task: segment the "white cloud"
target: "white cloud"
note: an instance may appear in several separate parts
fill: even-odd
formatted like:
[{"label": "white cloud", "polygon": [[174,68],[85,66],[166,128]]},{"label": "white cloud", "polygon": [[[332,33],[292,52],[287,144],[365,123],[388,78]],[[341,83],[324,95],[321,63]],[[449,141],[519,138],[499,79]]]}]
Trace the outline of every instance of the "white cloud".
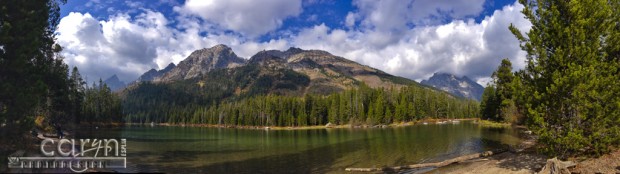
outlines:
[{"label": "white cloud", "polygon": [[144,6],[145,5],[141,2],[135,1],[125,1],[125,3],[128,7],[133,8],[140,8]]},{"label": "white cloud", "polygon": [[75,13],[73,12],[61,19],[57,31],[57,41],[64,48],[62,53],[67,63],[71,66],[77,66],[82,74],[87,76],[89,81],[95,81],[100,78],[104,79],[116,74],[122,81],[129,82],[135,80],[138,76],[152,68],[160,69],[172,62],[176,64],[185,58],[195,50],[213,46],[220,43],[230,45],[239,56],[247,58],[260,50],[269,49],[288,49],[288,42],[284,40],[273,40],[261,43],[249,41],[237,35],[215,34],[208,34],[201,36],[200,33],[205,31],[199,23],[190,18],[182,18],[180,30],[167,26],[170,22],[160,13],[146,10],[142,13],[138,14],[133,18],[126,14],[118,14],[114,16],[110,16],[108,20],[99,21],[89,14]]},{"label": "white cloud", "polygon": [[349,12],[346,17],[345,20],[345,26],[349,27],[350,28],[355,26],[356,18],[356,13]]},{"label": "white cloud", "polygon": [[287,17],[293,17],[299,15],[302,10],[302,5],[301,0],[263,0],[259,1],[247,0],[227,0],[223,1],[205,0],[189,0],[181,7],[175,7],[175,11],[187,15],[196,15],[209,22],[215,23],[224,29],[231,30],[241,33],[249,37],[254,38],[274,30],[278,28]]},{"label": "white cloud", "polygon": [[409,17],[411,18],[414,23],[421,24],[435,23],[434,19],[435,20],[443,20],[447,18],[452,18],[461,19],[465,17],[472,16],[476,16],[482,12],[483,8],[484,0],[464,0],[460,1],[448,0],[414,0],[410,6],[413,12]]},{"label": "white cloud", "polygon": [[383,48],[391,44],[397,43],[410,29],[412,25],[421,26],[440,24],[446,20],[464,18],[470,16],[476,16],[482,12],[484,0],[471,0],[465,1],[443,0],[385,0],[381,1],[371,0],[357,0],[352,3],[358,8],[358,12],[348,14],[345,21],[347,25],[352,24],[359,20],[362,30],[371,36],[366,40],[373,46],[377,48]]},{"label": "white cloud", "polygon": [[[477,1],[462,5],[463,9],[438,1],[426,7],[450,12],[446,14],[451,18],[465,18],[442,24],[430,24],[426,19],[440,14],[435,11],[416,12],[410,10],[422,8],[413,4],[420,3],[430,3],[430,1],[417,1],[404,5],[388,1],[356,1],[359,10],[347,14],[345,23],[346,29],[332,28],[322,24],[302,29],[297,33],[279,34],[280,38],[262,42],[255,41],[252,37],[272,31],[279,26],[284,18],[300,14],[301,6],[288,0],[281,5],[273,5],[273,1],[266,2],[260,1],[260,5],[232,6],[242,1],[218,1],[214,4],[192,5],[189,0],[184,6],[174,8],[177,12],[184,13],[173,19],[167,18],[160,13],[146,10],[132,17],[126,14],[118,14],[100,22],[89,14],[72,13],[62,19],[58,27],[58,43],[64,47],[63,54],[67,63],[72,66],[77,65],[80,69],[91,81],[117,74],[121,80],[128,82],[135,79],[150,68],[163,68],[171,62],[178,63],[195,50],[219,44],[230,45],[237,55],[248,58],[259,51],[271,49],[286,50],[290,45],[304,49],[320,49],[385,71],[397,75],[417,80],[426,79],[436,72],[452,73],[459,76],[466,75],[482,84],[486,84],[490,75],[502,58],[510,58],[516,70],[523,67],[525,54],[520,49],[517,41],[507,28],[511,22],[523,31],[528,31],[530,24],[519,11],[524,7],[517,3],[495,11],[492,15],[477,23],[466,17],[480,13]],[[277,9],[292,6],[298,10],[283,12]],[[232,18],[250,22],[244,25],[226,18]],[[236,31],[240,33],[223,32],[221,27]],[[410,28],[409,23],[426,24]],[[388,7],[401,6],[391,12]],[[216,10],[205,12],[192,10],[207,10],[211,8]],[[269,13],[258,15],[252,13]],[[383,22],[379,19],[390,19]],[[177,26],[169,26],[173,22]],[[218,15],[222,19],[215,19]]]},{"label": "white cloud", "polygon": [[[486,84],[486,80],[499,64],[502,58],[510,58],[516,70],[524,67],[525,55],[520,49],[518,42],[507,28],[512,23],[523,31],[527,31],[531,25],[519,11],[524,7],[517,3],[495,11],[492,16],[487,17],[480,23],[475,23],[473,19],[463,20],[455,20],[446,24],[416,27],[412,29],[408,29],[397,35],[393,33],[374,30],[355,30],[345,31],[337,29],[331,29],[322,24],[303,30],[293,39],[293,45],[306,49],[322,49],[333,53],[385,71],[394,74],[417,80],[429,78],[434,72],[443,72],[452,73],[460,76],[465,75],[478,81],[482,84]],[[362,19],[366,21],[373,19]],[[455,14],[464,14],[455,12]]]},{"label": "white cloud", "polygon": [[[90,80],[97,80],[100,78],[106,78],[116,73],[123,77],[143,71],[156,64],[151,61],[158,56],[155,47],[156,43],[169,34],[164,31],[160,31],[156,28],[150,28],[129,22],[129,17],[121,14],[113,17],[108,21],[98,21],[89,14],[71,13],[60,21],[57,31],[58,33],[57,40],[60,45],[64,47],[63,55],[66,57],[65,61],[72,66],[78,66],[83,74],[87,75]],[[157,17],[157,13],[149,12],[148,14],[140,18]],[[161,21],[161,13],[159,18]]]},{"label": "white cloud", "polygon": [[355,0],[354,3],[358,8],[359,14],[364,17],[364,23],[372,27],[385,28],[406,28],[406,23],[412,23],[417,25],[436,24],[448,19],[460,19],[471,16],[476,16],[483,11],[484,0],[469,0],[465,1],[443,0],[385,0],[381,1],[371,0]]}]

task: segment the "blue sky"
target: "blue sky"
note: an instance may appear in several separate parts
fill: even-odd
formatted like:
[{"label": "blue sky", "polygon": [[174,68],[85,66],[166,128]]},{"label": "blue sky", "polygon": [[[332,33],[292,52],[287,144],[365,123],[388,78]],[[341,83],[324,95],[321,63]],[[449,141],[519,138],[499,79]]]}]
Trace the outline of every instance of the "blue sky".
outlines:
[{"label": "blue sky", "polygon": [[224,1],[206,0],[164,0],[135,1],[115,0],[81,1],[70,0],[60,8],[62,18],[57,31],[58,42],[64,47],[65,61],[71,66],[77,66],[90,82],[117,74],[122,81],[129,82],[135,80],[138,76],[152,68],[161,69],[171,62],[177,63],[189,55],[194,50],[222,43],[231,46],[237,55],[247,58],[258,51],[268,49],[284,50],[291,46],[306,49],[320,49],[397,75],[416,80],[426,79],[436,72],[445,72],[468,77],[484,84],[502,58],[511,58],[517,69],[523,67],[524,53],[518,48],[518,43],[506,28],[512,23],[525,31],[531,26],[520,13],[521,5],[512,0],[386,0],[380,1],[370,0],[337,1],[315,0],[228,0]]}]

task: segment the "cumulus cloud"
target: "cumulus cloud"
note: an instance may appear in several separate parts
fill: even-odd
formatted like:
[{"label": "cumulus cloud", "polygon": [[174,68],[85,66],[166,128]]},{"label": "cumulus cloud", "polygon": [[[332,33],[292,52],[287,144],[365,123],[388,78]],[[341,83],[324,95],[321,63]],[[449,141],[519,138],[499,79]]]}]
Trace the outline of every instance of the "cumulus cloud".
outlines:
[{"label": "cumulus cloud", "polygon": [[356,16],[356,14],[354,13],[349,12],[346,17],[345,20],[345,25],[350,28],[355,26]]},{"label": "cumulus cloud", "polygon": [[465,1],[443,0],[386,0],[382,1],[368,0],[356,0],[352,3],[358,7],[358,14],[363,16],[363,23],[371,27],[384,28],[388,29],[393,28],[407,28],[407,24],[423,25],[436,24],[451,19],[459,19],[472,16],[476,16],[483,11],[484,0],[471,0]]},{"label": "cumulus cloud", "polygon": [[429,77],[436,72],[443,72],[455,74],[460,76],[465,75],[476,80],[483,85],[488,82],[488,78],[498,65],[502,58],[508,58],[513,62],[515,69],[523,68],[525,53],[520,50],[518,42],[507,28],[512,23],[523,31],[527,31],[531,25],[520,12],[523,6],[517,3],[495,11],[492,16],[488,16],[478,24],[473,19],[461,20],[455,20],[446,24],[416,27],[402,31],[397,37],[393,37],[392,33],[375,30],[355,30],[345,31],[338,29],[331,29],[322,24],[302,31],[292,40],[294,45],[310,49],[323,49],[339,55],[391,73],[420,81]]},{"label": "cumulus cloud", "polygon": [[151,60],[157,57],[156,46],[158,42],[162,42],[161,38],[171,35],[164,30],[158,30],[157,25],[165,25],[166,21],[161,14],[150,12],[138,17],[140,20],[132,21],[137,23],[132,23],[127,15],[122,14],[112,17],[107,21],[98,21],[89,14],[71,13],[60,21],[57,31],[58,35],[58,43],[65,48],[63,54],[66,58],[67,63],[72,66],[78,66],[83,74],[87,75],[90,80],[96,80],[99,78],[106,78],[116,73],[121,76],[125,77],[147,69],[147,68],[155,65]]},{"label": "cumulus cloud", "polygon": [[[483,4],[473,1],[463,4],[420,0],[403,2],[399,1],[354,1],[357,11],[349,12],[343,19],[346,28],[331,28],[325,24],[321,24],[301,29],[295,33],[278,33],[279,37],[266,41],[257,41],[254,37],[270,32],[279,27],[285,18],[298,15],[301,11],[301,2],[287,0],[283,2],[267,1],[252,1],[247,4],[236,6],[241,0],[196,3],[190,0],[174,9],[179,15],[173,18],[167,17],[160,13],[144,9],[132,16],[125,14],[116,14],[104,20],[98,20],[87,13],[71,13],[60,21],[58,28],[58,42],[64,49],[65,61],[71,66],[77,66],[91,81],[117,74],[121,80],[128,82],[134,80],[143,73],[152,68],[161,69],[171,62],[177,63],[184,59],[195,50],[220,44],[230,45],[237,55],[248,58],[259,51],[273,49],[284,50],[291,46],[299,47],[303,49],[320,49],[380,69],[389,73],[420,81],[429,77],[436,72],[446,72],[461,76],[466,75],[484,85],[502,58],[509,58],[516,69],[523,68],[525,53],[520,50],[517,41],[508,30],[508,26],[512,23],[523,31],[527,31],[531,25],[520,12],[523,7],[517,3],[497,10],[478,23],[468,17],[480,13]],[[435,23],[445,18],[454,18],[451,22]],[[225,32],[232,29],[236,32]]]},{"label": "cumulus cloud", "polygon": [[356,20],[355,16],[357,16],[362,28],[370,37],[367,41],[373,46],[377,48],[383,48],[400,40],[412,26],[422,26],[440,24],[447,20],[464,18],[470,16],[476,16],[482,12],[484,0],[455,1],[453,0],[386,0],[382,1],[370,0],[357,0],[353,2],[358,9],[356,13],[349,13],[345,21],[347,25],[354,24]]},{"label": "cumulus cloud", "polygon": [[175,11],[187,15],[193,15],[198,16],[206,21],[214,23],[226,30],[230,30],[241,33],[249,37],[256,37],[274,30],[282,25],[283,20],[287,18],[299,15],[302,10],[302,5],[301,0],[263,0],[259,1],[247,0],[228,0],[224,1],[202,0],[188,0],[182,7],[175,7]]},{"label": "cumulus cloud", "polygon": [[220,43],[230,45],[239,56],[247,58],[258,51],[266,49],[285,49],[289,46],[285,40],[275,40],[259,43],[246,40],[237,35],[215,34],[200,35],[204,30],[201,25],[191,19],[185,19],[181,21],[183,30],[167,26],[170,22],[162,13],[146,10],[144,12],[132,17],[126,14],[111,15],[108,20],[99,21],[88,13],[83,14],[73,12],[61,19],[57,31],[57,41],[64,48],[62,54],[69,66],[77,66],[82,74],[87,76],[89,81],[96,81],[100,78],[104,79],[117,74],[122,81],[129,82],[135,80],[138,76],[152,68],[159,69],[163,68],[172,62],[176,64],[185,58],[195,50],[213,46]]}]

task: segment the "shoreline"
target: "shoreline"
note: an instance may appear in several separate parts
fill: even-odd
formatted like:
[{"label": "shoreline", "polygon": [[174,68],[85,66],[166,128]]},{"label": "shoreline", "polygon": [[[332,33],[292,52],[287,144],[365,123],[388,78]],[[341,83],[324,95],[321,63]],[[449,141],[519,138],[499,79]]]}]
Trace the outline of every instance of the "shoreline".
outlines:
[{"label": "shoreline", "polygon": [[[460,156],[439,162],[427,163],[419,163],[400,166],[373,168],[347,168],[346,171],[365,172],[399,172],[406,173],[422,171],[425,173],[436,173],[440,174],[447,173],[497,174],[498,173],[521,174],[537,173],[544,167],[546,162],[549,157],[539,153],[536,150],[536,136],[529,133],[529,131],[525,126],[513,125],[508,124],[508,126],[504,125],[499,128],[511,127],[517,130],[520,141],[518,145],[477,153]],[[488,126],[483,123],[479,123],[480,126]],[[502,123],[490,122],[496,124],[504,124]]]},{"label": "shoreline", "polygon": [[[537,144],[534,135],[523,126],[517,125],[509,125],[503,127],[511,127],[517,129],[521,142],[518,146],[513,146],[507,151],[487,157],[480,158],[454,163],[448,165],[430,169],[425,172],[429,173],[481,173],[485,174],[508,173],[536,173],[540,171],[550,157],[537,153],[535,149]],[[153,124],[157,126],[210,127],[240,129],[289,130],[327,129],[358,128],[362,129],[373,128],[393,128],[417,125],[421,125],[425,122],[429,124],[442,124],[440,122],[452,120],[467,121],[476,121],[479,126],[485,126],[479,118],[468,118],[464,119],[429,119],[407,122],[395,123],[387,125],[377,125],[373,126],[367,125],[360,125],[352,126],[348,124],[342,125],[327,126],[323,125],[294,127],[245,126],[207,125],[209,124],[179,124],[161,123]],[[576,162],[577,166],[569,168],[571,172],[580,173],[593,173],[600,172],[604,173],[615,172],[620,172],[620,149],[616,149],[612,153],[596,158],[587,158],[579,160],[574,158],[570,159]],[[150,126],[151,124],[137,123],[84,123],[77,125],[84,128],[111,127],[116,127],[136,125],[137,126]],[[415,171],[411,169],[405,169],[400,172]],[[609,166],[618,166],[617,169]],[[68,134],[69,138],[73,134]],[[28,151],[33,150],[29,148]]]},{"label": "shoreline", "polygon": [[[510,147],[507,151],[490,156],[452,164],[434,169],[427,173],[469,173],[494,174],[501,173],[520,174],[537,173],[544,167],[546,162],[549,157],[545,155],[538,153],[536,149],[537,145],[536,136],[527,132],[530,132],[526,127],[510,125],[508,126],[517,129],[520,142],[518,145]],[[506,125],[502,125],[501,127],[506,127]]]},{"label": "shoreline", "polygon": [[[461,118],[457,119],[426,119],[414,121],[394,123],[387,125],[382,124],[374,125],[353,125],[349,124],[341,125],[325,125],[303,126],[253,126],[241,125],[243,126],[235,125],[224,125],[202,124],[197,124],[189,123],[191,124],[173,123],[116,123],[105,125],[103,126],[134,126],[132,125],[141,126],[167,126],[190,127],[201,127],[220,128],[243,129],[253,129],[260,130],[258,129],[269,130],[299,130],[322,129],[330,129],[353,128],[357,128],[361,129],[370,128],[388,128],[403,127],[417,125],[421,125],[425,123],[430,124],[442,124],[437,122],[453,121],[476,121],[481,120],[478,118]],[[85,124],[80,126],[86,126]]]}]

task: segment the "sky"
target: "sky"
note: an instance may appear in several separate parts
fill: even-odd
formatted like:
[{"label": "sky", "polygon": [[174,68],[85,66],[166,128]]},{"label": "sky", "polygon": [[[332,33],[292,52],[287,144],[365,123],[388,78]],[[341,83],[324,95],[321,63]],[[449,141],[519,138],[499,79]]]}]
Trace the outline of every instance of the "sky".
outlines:
[{"label": "sky", "polygon": [[485,86],[490,80],[490,76],[504,58],[511,59],[515,70],[524,68],[526,53],[520,50],[519,43],[508,29],[511,24],[526,33],[532,26],[520,12],[524,7],[513,0],[333,0],[146,0],[142,1],[128,0],[93,0],[87,1],[69,0],[61,9],[61,19],[56,31],[57,42],[63,47],[64,61],[71,67],[76,66],[89,82],[105,79],[116,74],[122,81],[131,82],[150,69],[162,69],[171,62],[177,64],[195,50],[211,47],[218,44],[229,45],[237,55],[246,59],[263,50],[285,50],[291,47],[306,49],[319,49],[384,71],[388,73],[419,81],[428,78],[437,72],[466,76]]}]

